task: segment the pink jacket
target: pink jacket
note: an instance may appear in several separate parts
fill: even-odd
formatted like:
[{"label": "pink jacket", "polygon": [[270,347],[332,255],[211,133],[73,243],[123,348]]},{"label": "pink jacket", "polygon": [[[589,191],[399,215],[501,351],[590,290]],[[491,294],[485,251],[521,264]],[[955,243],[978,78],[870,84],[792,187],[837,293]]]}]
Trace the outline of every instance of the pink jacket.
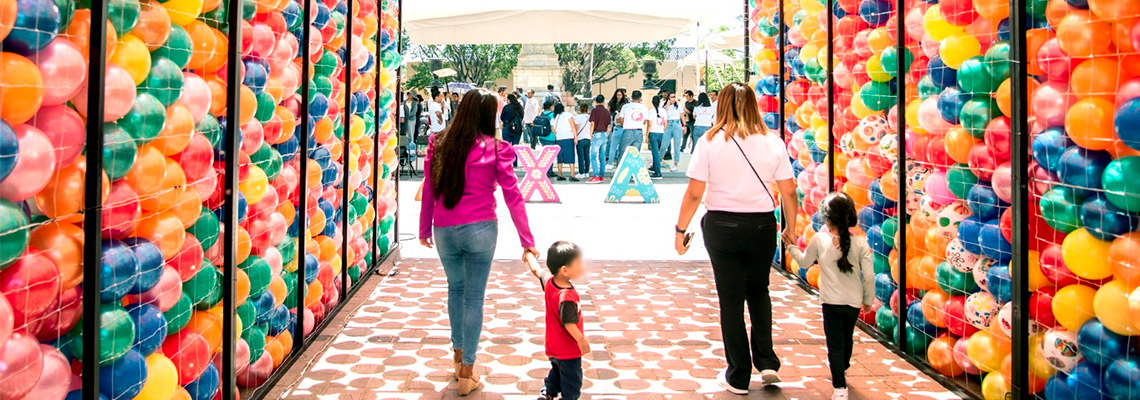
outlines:
[{"label": "pink jacket", "polygon": [[432,238],[432,226],[453,226],[479,222],[497,220],[495,192],[497,185],[502,187],[503,195],[519,235],[522,247],[533,247],[535,243],[530,229],[524,201],[518,186],[518,179],[514,171],[513,164],[516,159],[516,154],[510,143],[484,136],[475,142],[467,157],[465,186],[463,196],[454,209],[444,208],[442,198],[436,198],[432,188],[431,175],[431,162],[435,147],[429,144],[424,163],[424,180],[420,219],[420,239]]}]

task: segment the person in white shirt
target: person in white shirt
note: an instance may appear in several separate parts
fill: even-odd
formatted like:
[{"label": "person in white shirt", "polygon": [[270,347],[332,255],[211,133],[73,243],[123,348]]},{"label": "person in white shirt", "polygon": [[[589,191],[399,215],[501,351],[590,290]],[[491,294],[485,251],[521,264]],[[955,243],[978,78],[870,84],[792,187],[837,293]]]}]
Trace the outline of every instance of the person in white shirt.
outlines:
[{"label": "person in white shirt", "polygon": [[544,103],[548,102],[561,103],[561,94],[555,91],[555,85],[549,84],[551,85],[547,85],[547,93],[544,95],[543,102]]},{"label": "person in white shirt", "polygon": [[578,106],[577,112],[572,121],[575,126],[577,134],[575,141],[576,154],[578,169],[578,173],[575,177],[580,180],[589,178],[590,166],[590,159],[593,131],[593,124],[590,120],[590,104],[587,102],[581,102]]},{"label": "person in white shirt", "polygon": [[531,133],[532,129],[531,128],[535,119],[542,111],[542,105],[540,101],[535,101],[534,96],[535,93],[533,89],[527,91],[526,95],[524,98],[525,100],[523,121],[526,134],[524,135],[533,150],[538,144],[538,139]]},{"label": "person in white shirt", "polygon": [[556,143],[560,150],[557,158],[558,172],[556,179],[559,181],[563,181],[567,180],[563,173],[563,168],[566,163],[570,165],[570,176],[569,180],[576,182],[580,180],[574,176],[575,160],[575,142],[577,135],[577,128],[572,113],[566,111],[565,106],[561,103],[557,103],[554,107],[552,122],[553,131]]},{"label": "person in white shirt", "polygon": [[666,126],[659,151],[662,153],[672,155],[673,164],[672,168],[675,172],[680,166],[680,156],[685,125],[683,118],[685,110],[683,105],[677,101],[677,95],[674,93],[669,93],[663,108],[665,112]]},{"label": "person in white shirt", "polygon": [[429,136],[437,134],[445,129],[445,118],[443,104],[443,94],[436,89],[433,89],[431,101],[429,103],[428,107],[429,129]]},{"label": "person in white shirt", "polygon": [[663,177],[661,173],[661,160],[662,156],[661,145],[666,129],[666,120],[668,113],[666,109],[661,105],[661,96],[654,96],[652,100],[653,107],[649,109],[648,118],[650,121],[650,125],[648,133],[648,143],[652,156],[651,178],[655,179],[659,179]]},{"label": "person in white shirt", "polygon": [[698,102],[693,112],[694,116],[694,126],[692,136],[693,147],[692,151],[695,152],[697,144],[701,138],[713,125],[713,123],[716,119],[716,110],[710,102],[709,95],[705,93],[701,93],[698,98]]},{"label": "person in white shirt", "polygon": [[638,90],[634,90],[631,94],[631,101],[623,106],[619,114],[617,123],[621,125],[623,129],[623,133],[620,142],[620,146],[616,156],[619,163],[627,147],[633,147],[640,150],[645,139],[646,133],[649,129],[651,121],[649,117],[649,110],[642,102],[642,92]]}]

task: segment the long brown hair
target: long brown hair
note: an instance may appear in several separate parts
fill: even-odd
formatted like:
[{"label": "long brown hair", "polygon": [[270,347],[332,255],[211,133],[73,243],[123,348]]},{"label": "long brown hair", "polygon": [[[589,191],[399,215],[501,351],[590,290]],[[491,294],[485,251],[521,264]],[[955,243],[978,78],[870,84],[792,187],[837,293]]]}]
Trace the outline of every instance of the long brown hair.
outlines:
[{"label": "long brown hair", "polygon": [[462,197],[465,185],[467,156],[476,140],[484,136],[494,139],[498,101],[493,93],[485,89],[477,89],[466,93],[455,112],[450,126],[436,135],[432,142],[433,156],[430,166],[431,185],[436,199],[442,198],[444,206],[449,209],[455,208]]},{"label": "long brown hair", "polygon": [[716,120],[713,126],[709,129],[707,137],[710,142],[721,131],[725,132],[724,141],[734,137],[744,138],[756,134],[766,135],[768,131],[758,110],[758,101],[754,91],[742,83],[734,82],[723,88],[718,99]]}]

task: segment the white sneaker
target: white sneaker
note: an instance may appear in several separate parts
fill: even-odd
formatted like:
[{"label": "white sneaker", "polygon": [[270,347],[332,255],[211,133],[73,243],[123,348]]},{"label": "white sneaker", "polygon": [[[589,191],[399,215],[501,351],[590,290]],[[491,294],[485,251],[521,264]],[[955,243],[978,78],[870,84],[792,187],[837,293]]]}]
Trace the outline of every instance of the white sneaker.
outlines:
[{"label": "white sneaker", "polygon": [[736,388],[729,384],[726,379],[722,376],[722,378],[719,382],[719,385],[727,391],[733,394],[745,396],[749,393],[747,389],[742,389]]},{"label": "white sneaker", "polygon": [[779,376],[775,370],[766,369],[761,372],[762,380],[765,385],[772,385],[782,382]]},{"label": "white sneaker", "polygon": [[835,388],[832,396],[832,400],[848,400],[848,388]]}]

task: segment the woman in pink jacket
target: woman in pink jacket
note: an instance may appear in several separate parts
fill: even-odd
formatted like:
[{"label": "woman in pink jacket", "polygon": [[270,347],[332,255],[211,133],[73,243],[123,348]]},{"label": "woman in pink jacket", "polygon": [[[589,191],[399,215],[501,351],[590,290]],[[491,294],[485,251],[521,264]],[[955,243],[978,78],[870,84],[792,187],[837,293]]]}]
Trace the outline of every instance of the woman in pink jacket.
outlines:
[{"label": "woman in pink jacket", "polygon": [[438,245],[438,252],[448,280],[448,310],[454,354],[454,362],[460,395],[467,395],[481,386],[473,371],[483,320],[484,295],[496,246],[498,229],[494,191],[500,186],[520,238],[524,257],[528,253],[538,256],[528,222],[524,200],[517,186],[517,179],[513,167],[516,155],[510,143],[495,138],[496,118],[498,101],[490,91],[482,89],[466,93],[458,108],[449,127],[431,139],[425,159],[425,173],[420,220],[420,243],[429,248]]}]

